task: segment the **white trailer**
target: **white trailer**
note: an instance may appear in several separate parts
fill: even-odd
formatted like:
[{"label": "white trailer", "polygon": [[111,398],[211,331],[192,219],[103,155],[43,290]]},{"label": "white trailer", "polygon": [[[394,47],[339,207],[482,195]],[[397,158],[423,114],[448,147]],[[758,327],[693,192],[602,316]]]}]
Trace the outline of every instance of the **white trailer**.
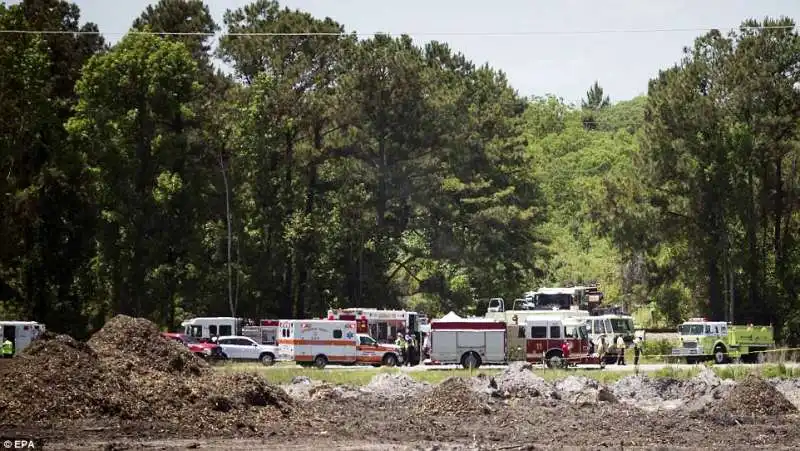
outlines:
[{"label": "white trailer", "polygon": [[13,355],[16,355],[30,345],[31,342],[37,338],[40,334],[45,332],[45,326],[40,323],[32,321],[0,321],[0,329],[2,337],[0,344],[6,339],[12,342]]},{"label": "white trailer", "polygon": [[505,364],[507,360],[507,331],[505,322],[481,318],[460,318],[452,312],[441,319],[430,321],[430,359],[433,364],[460,364],[465,368],[477,368],[482,364]]}]

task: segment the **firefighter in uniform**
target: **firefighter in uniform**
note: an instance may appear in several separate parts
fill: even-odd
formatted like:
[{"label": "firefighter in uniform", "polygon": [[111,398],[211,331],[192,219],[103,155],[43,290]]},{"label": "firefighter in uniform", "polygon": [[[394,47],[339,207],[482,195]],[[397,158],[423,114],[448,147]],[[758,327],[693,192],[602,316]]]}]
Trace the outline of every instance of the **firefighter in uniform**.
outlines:
[{"label": "firefighter in uniform", "polygon": [[605,361],[606,345],[605,336],[601,336],[600,341],[597,347],[597,352],[601,369],[605,367]]},{"label": "firefighter in uniform", "polygon": [[617,365],[625,365],[625,344],[624,340],[621,335],[616,338],[616,346],[618,354]]},{"label": "firefighter in uniform", "polygon": [[404,362],[408,362],[407,343],[402,334],[403,333],[398,333],[397,336],[395,343],[400,349],[402,355],[403,361]]},{"label": "firefighter in uniform", "polygon": [[2,348],[2,357],[5,358],[11,358],[13,354],[13,343],[7,338],[3,341]]},{"label": "firefighter in uniform", "polygon": [[407,344],[407,357],[406,366],[412,366],[412,362],[414,361],[415,357],[415,353],[417,349],[415,335],[406,335],[405,339]]}]

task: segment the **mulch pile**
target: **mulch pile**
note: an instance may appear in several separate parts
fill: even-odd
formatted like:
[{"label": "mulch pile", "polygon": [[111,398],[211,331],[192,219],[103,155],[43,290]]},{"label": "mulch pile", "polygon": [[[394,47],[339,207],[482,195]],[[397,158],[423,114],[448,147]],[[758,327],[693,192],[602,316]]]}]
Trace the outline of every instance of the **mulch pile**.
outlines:
[{"label": "mulch pile", "polygon": [[[739,382],[723,397],[714,401],[704,410],[711,420],[722,425],[731,425],[761,421],[759,418],[780,416],[797,412],[797,408],[790,402],[773,386],[757,376],[748,376],[747,378]],[[699,415],[702,411],[695,413]]]},{"label": "mulch pile", "polygon": [[462,416],[478,413],[491,413],[491,409],[481,398],[482,396],[474,391],[471,383],[463,378],[459,377],[449,377],[436,386],[431,392],[420,398],[416,408],[417,413],[421,415],[440,416]]},{"label": "mulch pile", "polygon": [[160,430],[178,431],[201,436],[227,434],[258,434],[259,427],[296,411],[286,393],[254,375],[240,374],[221,374],[211,371],[204,361],[176,342],[161,337],[157,327],[147,320],[119,315],[112,319],[85,344],[67,336],[46,334],[0,368],[0,386],[6,387],[0,394],[0,427],[39,425],[57,426],[83,420],[93,423],[104,421],[112,425],[133,422],[151,424]]}]

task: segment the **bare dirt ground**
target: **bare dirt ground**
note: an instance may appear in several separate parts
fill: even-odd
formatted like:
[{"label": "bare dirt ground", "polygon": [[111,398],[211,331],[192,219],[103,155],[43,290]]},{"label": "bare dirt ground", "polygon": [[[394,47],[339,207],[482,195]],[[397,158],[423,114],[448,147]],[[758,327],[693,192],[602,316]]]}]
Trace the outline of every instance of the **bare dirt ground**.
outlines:
[{"label": "bare dirt ground", "polygon": [[380,374],[364,387],[332,386],[302,377],[281,388],[253,375],[221,375],[178,345],[160,338],[154,326],[140,319],[117,317],[85,345],[65,337],[47,337],[28,348],[21,357],[0,364],[0,384],[10,389],[0,392],[0,430],[3,437],[44,438],[50,449],[271,449],[301,450],[322,449],[399,450],[410,449],[598,449],[611,448],[650,449],[751,448],[787,449],[800,447],[799,382],[747,379],[736,383],[721,380],[707,369],[691,380],[654,379],[634,375],[608,385],[574,375],[552,384],[533,374],[525,364],[513,364],[496,377],[452,378],[434,386],[416,381],[403,374]]}]

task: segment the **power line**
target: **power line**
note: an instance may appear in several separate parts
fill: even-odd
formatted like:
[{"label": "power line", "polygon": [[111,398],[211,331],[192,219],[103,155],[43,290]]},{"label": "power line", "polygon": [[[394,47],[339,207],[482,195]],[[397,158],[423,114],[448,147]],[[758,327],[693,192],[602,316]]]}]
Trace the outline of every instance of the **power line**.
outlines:
[{"label": "power line", "polygon": [[[641,29],[609,29],[587,30],[541,30],[510,32],[479,32],[475,31],[459,32],[416,32],[395,33],[385,32],[363,33],[307,32],[238,32],[220,33],[225,36],[246,37],[314,36],[346,36],[369,37],[379,34],[394,36],[404,35],[415,36],[469,36],[492,37],[514,37],[552,35],[579,35],[664,33],[689,32],[704,32],[715,30],[793,30],[797,26],[783,25],[780,26],[740,27],[718,28],[711,27],[705,28],[663,28]],[[166,32],[144,31],[110,32],[94,31],[38,30],[5,29],[0,30],[0,34],[28,34],[51,35],[105,35],[109,36],[138,35],[183,36],[212,37],[219,33],[195,32]]]}]

